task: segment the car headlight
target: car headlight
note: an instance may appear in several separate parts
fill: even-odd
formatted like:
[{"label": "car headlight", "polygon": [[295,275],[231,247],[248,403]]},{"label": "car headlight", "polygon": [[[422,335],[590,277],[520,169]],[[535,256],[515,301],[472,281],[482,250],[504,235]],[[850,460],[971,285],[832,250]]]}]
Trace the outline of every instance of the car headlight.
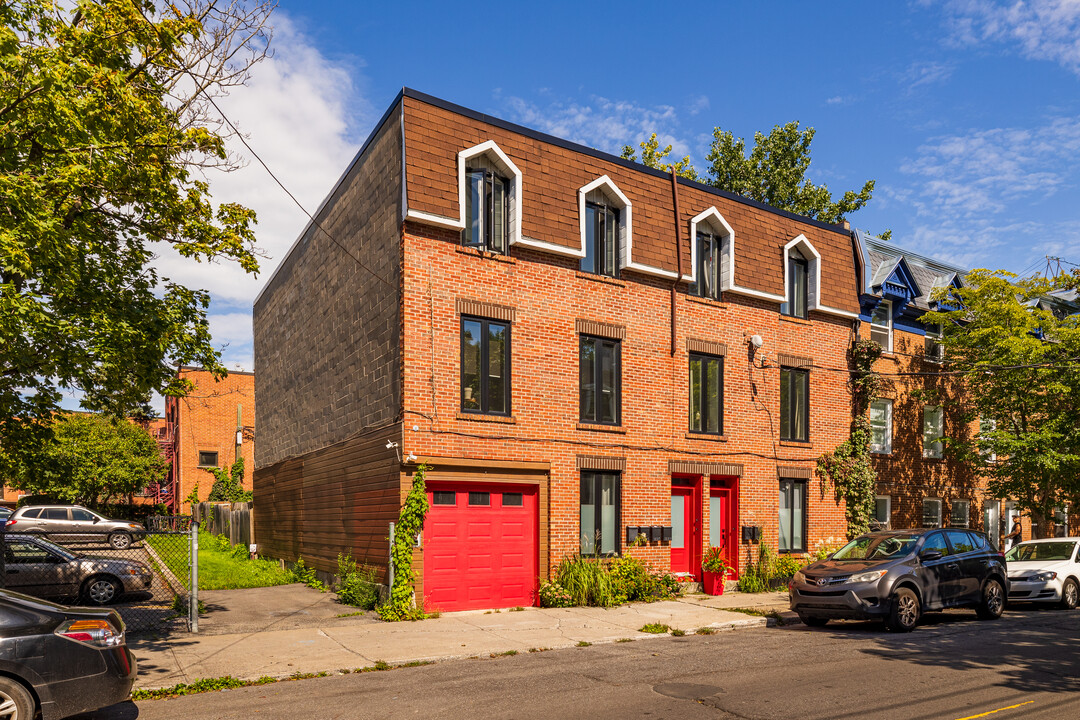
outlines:
[{"label": "car headlight", "polygon": [[123,571],[127,574],[137,576],[143,574],[142,570],[137,567],[132,566],[127,568]]},{"label": "car headlight", "polygon": [[876,581],[886,574],[887,571],[883,570],[878,570],[857,574],[852,576],[845,582],[852,583],[863,583]]},{"label": "car headlight", "polygon": [[1048,581],[1053,580],[1057,578],[1057,573],[1052,571],[1047,572],[1039,573],[1033,576],[1033,579],[1039,581]]},{"label": "car headlight", "polygon": [[795,572],[793,576],[793,583],[806,583],[806,578],[803,572],[801,570]]}]

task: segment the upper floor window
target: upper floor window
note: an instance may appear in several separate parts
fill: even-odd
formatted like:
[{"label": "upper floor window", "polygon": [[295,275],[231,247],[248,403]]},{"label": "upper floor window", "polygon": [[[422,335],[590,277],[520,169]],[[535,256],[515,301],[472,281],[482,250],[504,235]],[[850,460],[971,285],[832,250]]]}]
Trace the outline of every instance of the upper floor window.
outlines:
[{"label": "upper floor window", "polygon": [[869,421],[871,432],[870,450],[874,453],[887,454],[891,453],[892,429],[892,412],[893,404],[891,400],[879,400],[871,401],[869,412]]},{"label": "upper floor window", "polygon": [[480,168],[469,168],[466,172],[466,187],[465,191],[466,205],[465,228],[461,239],[465,246],[474,247],[503,254],[507,251],[509,232],[509,181],[490,169]]},{"label": "upper floor window", "polygon": [[510,415],[510,326],[506,323],[471,317],[461,317],[461,408],[463,412],[470,412],[503,415]]},{"label": "upper floor window", "polygon": [[943,434],[943,414],[941,406],[924,406],[923,411],[923,458],[942,458],[943,452],[942,438]]},{"label": "upper floor window", "polygon": [[[986,434],[990,432],[996,431],[997,427],[996,419],[980,416],[979,421],[979,438],[980,444],[984,444],[989,438]],[[988,446],[980,448],[981,455],[986,458],[988,462],[996,462],[996,454]]]},{"label": "upper floor window", "polygon": [[711,233],[698,231],[696,238],[696,252],[695,283],[691,285],[690,292],[695,295],[718,300],[720,293],[720,279],[719,274],[721,243],[721,238]]},{"label": "upper floor window", "polygon": [[782,367],[780,373],[780,440],[808,441],[809,409],[809,371],[802,369]]},{"label": "upper floor window", "polygon": [[935,362],[941,362],[944,358],[944,346],[941,340],[943,336],[943,327],[939,324],[935,324],[926,326],[925,345],[924,351],[926,359]]},{"label": "upper floor window", "polygon": [[691,354],[689,361],[689,431],[693,433],[702,433],[719,435],[723,433],[723,357],[699,354]]},{"label": "upper floor window", "polygon": [[619,209],[600,203],[586,202],[585,234],[585,254],[581,262],[581,271],[613,277],[618,277],[618,261]]},{"label": "upper floor window", "polygon": [[873,312],[871,319],[871,340],[878,343],[884,352],[892,352],[893,334],[892,301],[882,299]]},{"label": "upper floor window", "polygon": [[788,248],[787,266],[787,300],[781,306],[781,313],[793,317],[806,318],[808,305],[809,279],[809,262],[802,252],[796,247]]},{"label": "upper floor window", "polygon": [[198,456],[198,463],[199,467],[216,467],[218,464],[218,451],[199,451]]},{"label": "upper floor window", "polygon": [[582,422],[591,423],[618,425],[620,420],[621,388],[621,341],[582,335],[580,341],[579,383],[580,393],[579,417]]}]

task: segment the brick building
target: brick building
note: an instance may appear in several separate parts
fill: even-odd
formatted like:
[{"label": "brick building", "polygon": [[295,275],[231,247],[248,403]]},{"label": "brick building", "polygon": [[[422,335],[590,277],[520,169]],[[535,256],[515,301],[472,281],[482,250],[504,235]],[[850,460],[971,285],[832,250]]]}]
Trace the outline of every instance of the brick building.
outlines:
[{"label": "brick building", "polygon": [[254,447],[255,393],[254,374],[249,372],[232,371],[224,378],[216,381],[209,371],[193,367],[180,367],[178,375],[194,384],[192,390],[183,398],[166,397],[165,417],[154,421],[148,429],[157,439],[170,466],[167,476],[159,486],[148,488],[146,496],[153,501],[165,503],[173,513],[187,511],[185,500],[197,484],[200,501],[207,499],[213,484],[213,478],[206,468],[218,467],[228,469],[239,456],[243,456],[245,467],[244,488],[251,490],[255,457]]},{"label": "brick building", "polygon": [[851,421],[846,359],[860,313],[849,231],[811,220],[487,116],[405,89],[385,115],[255,302],[254,321],[259,440],[255,467],[256,529],[261,552],[331,571],[339,551],[386,569],[388,531],[419,462],[428,463],[429,516],[416,556],[420,590],[429,606],[446,610],[534,603],[537,579],[571,554],[634,555],[662,568],[697,576],[707,546],[724,546],[732,563],[742,564],[757,547],[742,541],[744,527],[758,527],[769,546],[799,555],[845,537],[844,508],[812,478],[816,458],[846,438]]}]

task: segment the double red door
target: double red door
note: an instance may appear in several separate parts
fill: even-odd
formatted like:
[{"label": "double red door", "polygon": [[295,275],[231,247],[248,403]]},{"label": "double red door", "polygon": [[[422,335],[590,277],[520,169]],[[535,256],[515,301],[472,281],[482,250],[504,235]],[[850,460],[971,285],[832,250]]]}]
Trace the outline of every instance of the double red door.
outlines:
[{"label": "double red door", "polygon": [[428,484],[429,511],[424,528],[423,594],[428,608],[449,611],[534,605],[538,581],[538,494],[536,485],[500,485],[484,483],[433,483]]}]

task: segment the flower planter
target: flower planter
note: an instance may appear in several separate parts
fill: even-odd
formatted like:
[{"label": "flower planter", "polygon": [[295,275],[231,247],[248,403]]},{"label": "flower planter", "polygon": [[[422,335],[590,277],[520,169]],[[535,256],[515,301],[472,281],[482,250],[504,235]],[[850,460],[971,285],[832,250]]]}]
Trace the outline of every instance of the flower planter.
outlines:
[{"label": "flower planter", "polygon": [[715,573],[707,571],[702,571],[702,588],[705,593],[709,595],[723,595],[724,591],[724,584],[726,573]]}]

